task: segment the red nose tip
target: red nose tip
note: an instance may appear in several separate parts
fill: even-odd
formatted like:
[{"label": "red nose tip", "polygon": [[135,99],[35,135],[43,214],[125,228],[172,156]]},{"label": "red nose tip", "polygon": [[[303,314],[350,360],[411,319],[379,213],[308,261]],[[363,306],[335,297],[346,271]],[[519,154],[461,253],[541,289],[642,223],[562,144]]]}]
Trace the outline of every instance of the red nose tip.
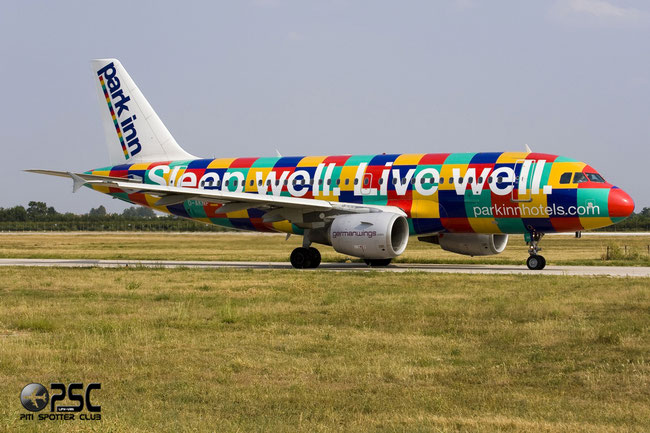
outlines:
[{"label": "red nose tip", "polygon": [[634,210],[635,205],[634,202],[630,196],[622,190],[618,188],[611,188],[608,199],[609,215],[611,217],[628,217]]}]

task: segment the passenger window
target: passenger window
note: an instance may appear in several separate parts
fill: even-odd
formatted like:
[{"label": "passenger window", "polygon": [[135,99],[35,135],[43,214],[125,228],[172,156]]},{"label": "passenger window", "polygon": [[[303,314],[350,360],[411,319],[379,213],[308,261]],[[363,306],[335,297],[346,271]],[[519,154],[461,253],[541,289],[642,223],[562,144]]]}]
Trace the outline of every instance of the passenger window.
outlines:
[{"label": "passenger window", "polygon": [[393,177],[392,180],[392,184],[395,185],[396,185],[397,181],[397,178]]},{"label": "passenger window", "polygon": [[331,179],[327,179],[327,185],[331,185]]},{"label": "passenger window", "polygon": [[379,185],[382,185],[383,183],[383,178],[380,178],[378,181]]},{"label": "passenger window", "polygon": [[449,179],[449,184],[453,184],[454,183],[454,179],[455,178],[451,177]]},{"label": "passenger window", "polygon": [[319,179],[318,181],[318,185],[323,185],[323,179]]},{"label": "passenger window", "polygon": [[354,185],[358,185],[358,178],[355,178],[354,181]]},{"label": "passenger window", "polygon": [[463,177],[459,177],[458,181],[461,185],[463,182]]},{"label": "passenger window", "polygon": [[480,176],[478,179],[478,183],[481,184],[483,184],[483,178]]},{"label": "passenger window", "polygon": [[492,176],[488,177],[488,184],[491,184],[493,182],[493,178],[491,177]]},{"label": "passenger window", "polygon": [[287,186],[288,184],[288,180],[285,179],[284,182],[284,186]]},{"label": "passenger window", "polygon": [[364,178],[364,180],[363,184],[367,186],[369,184],[369,180],[366,176],[366,178]]},{"label": "passenger window", "polygon": [[344,185],[349,185],[349,180],[350,179],[346,178],[344,183],[346,184]]},{"label": "passenger window", "polygon": [[444,179],[442,176],[439,181],[440,184],[444,184]]},{"label": "passenger window", "polygon": [[586,176],[581,172],[577,172],[575,173],[574,174],[573,183],[583,183],[588,181]]},{"label": "passenger window", "polygon": [[572,173],[568,172],[567,173],[563,173],[560,178],[560,184],[567,184],[571,183],[571,179]]},{"label": "passenger window", "polygon": [[336,179],[336,185],[339,186],[340,184],[340,179]]},{"label": "passenger window", "polygon": [[473,178],[471,177],[468,178],[468,183],[471,184],[473,183]]}]

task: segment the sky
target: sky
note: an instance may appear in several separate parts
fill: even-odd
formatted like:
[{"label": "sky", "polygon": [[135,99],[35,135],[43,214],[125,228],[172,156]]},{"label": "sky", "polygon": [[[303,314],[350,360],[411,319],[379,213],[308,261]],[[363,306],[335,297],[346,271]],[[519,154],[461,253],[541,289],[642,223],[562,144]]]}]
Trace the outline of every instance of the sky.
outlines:
[{"label": "sky", "polygon": [[274,156],[277,148],[284,156],[299,155],[446,152],[523,151],[527,143],[534,151],[563,155],[585,161],[634,198],[637,212],[650,205],[647,171],[650,157],[650,2],[643,0],[570,0],[326,1],[253,0],[196,2],[192,1],[4,1],[0,15],[0,144],[2,152],[0,207],[9,207],[35,200],[44,201],[59,211],[83,213],[100,204],[117,213],[129,205],[84,188],[72,195],[72,181],[21,172],[31,168],[83,171],[108,165],[108,155],[89,60],[114,56],[120,60],[178,142],[187,152],[204,157]]}]

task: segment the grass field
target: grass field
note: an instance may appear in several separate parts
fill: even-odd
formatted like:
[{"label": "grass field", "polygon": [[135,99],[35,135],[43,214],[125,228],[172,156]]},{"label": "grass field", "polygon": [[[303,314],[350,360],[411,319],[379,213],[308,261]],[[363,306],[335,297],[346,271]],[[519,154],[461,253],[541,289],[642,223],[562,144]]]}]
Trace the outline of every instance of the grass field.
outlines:
[{"label": "grass field", "polygon": [[[193,234],[136,234],[130,233],[84,234],[31,234],[27,235],[0,233],[0,258],[68,258],[166,260],[215,260],[278,261],[287,262],[292,249],[300,245],[302,237],[292,236],[287,242],[283,235],[235,233]],[[579,240],[569,236],[547,236],[542,240],[543,254],[550,265],[635,265],[650,266],[650,236],[585,236]],[[523,264],[528,256],[527,248],[522,236],[511,236],[506,250],[500,255],[473,258],[444,251],[438,246],[420,242],[414,236],[410,240],[406,251],[395,262]],[[323,261],[338,262],[357,259],[336,253],[331,247],[316,245],[322,253]],[[603,260],[609,245],[611,260]]]},{"label": "grass field", "polygon": [[[132,432],[157,431],[271,431],[608,432],[647,432],[650,427],[650,278],[447,275],[416,273],[260,271],[252,270],[0,268],[0,431],[80,431],[94,427],[96,431]],[[102,406],[102,422],[40,422],[18,421],[22,409],[18,396],[23,386],[32,381],[48,384],[52,382],[102,382],[102,390],[95,393],[95,403]]]}]

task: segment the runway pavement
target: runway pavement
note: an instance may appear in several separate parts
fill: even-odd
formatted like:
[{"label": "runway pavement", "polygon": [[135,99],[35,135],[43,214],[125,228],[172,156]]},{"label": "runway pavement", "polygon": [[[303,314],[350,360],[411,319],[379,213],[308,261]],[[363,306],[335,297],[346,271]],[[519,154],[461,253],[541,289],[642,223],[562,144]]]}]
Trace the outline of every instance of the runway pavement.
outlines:
[{"label": "runway pavement", "polygon": [[[650,267],[581,266],[549,266],[541,271],[530,271],[523,265],[450,264],[394,264],[387,267],[371,268],[361,263],[322,263],[317,270],[332,271],[358,271],[407,272],[411,271],[441,273],[474,274],[513,274],[536,275],[601,276],[630,277],[650,277]],[[222,268],[259,269],[271,269],[288,270],[292,269],[291,264],[284,262],[245,262],[223,261],[169,261],[147,260],[106,260],[84,259],[0,259],[0,266],[73,267],[98,267],[109,268],[132,267],[171,268],[199,268],[218,269]],[[303,270],[300,272],[308,272],[313,270]]]}]

